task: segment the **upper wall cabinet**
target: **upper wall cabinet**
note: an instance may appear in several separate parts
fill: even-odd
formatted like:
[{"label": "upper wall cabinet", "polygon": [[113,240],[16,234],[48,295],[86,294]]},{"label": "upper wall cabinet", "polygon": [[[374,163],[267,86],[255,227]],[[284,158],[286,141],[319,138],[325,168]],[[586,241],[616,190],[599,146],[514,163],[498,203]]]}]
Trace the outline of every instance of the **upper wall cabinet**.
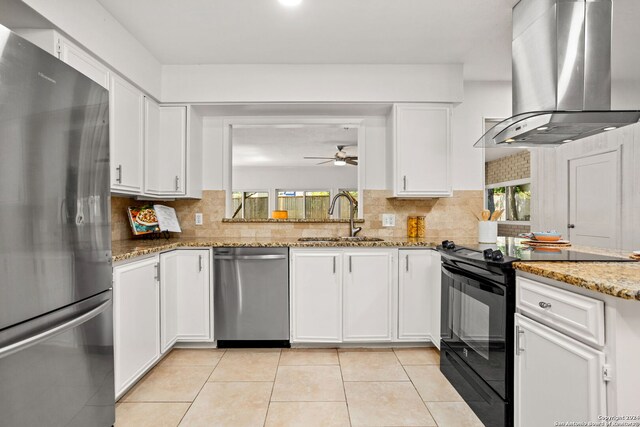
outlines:
[{"label": "upper wall cabinet", "polygon": [[112,191],[130,194],[141,194],[143,189],[143,115],[145,98],[140,91],[113,73],[110,80],[110,127],[111,187]]},{"label": "upper wall cabinet", "polygon": [[387,128],[388,132],[389,156],[390,165],[388,169],[390,173],[389,180],[394,197],[405,198],[416,198],[447,197],[452,195],[451,160],[451,106],[447,104],[395,104],[389,117]]},{"label": "upper wall cabinet", "polygon": [[59,41],[58,49],[59,53],[59,59],[66,63],[75,69],[107,89],[109,89],[109,80],[110,74],[108,68],[79,48],[67,40],[61,37]]},{"label": "upper wall cabinet", "polygon": [[182,196],[186,194],[186,173],[187,107],[181,106],[173,106],[161,107],[147,97],[145,101],[145,154],[145,194],[157,196]]},{"label": "upper wall cabinet", "polygon": [[85,51],[71,42],[54,30],[40,29],[18,29],[17,33],[67,64],[107,89],[109,89],[109,68],[97,60]]}]

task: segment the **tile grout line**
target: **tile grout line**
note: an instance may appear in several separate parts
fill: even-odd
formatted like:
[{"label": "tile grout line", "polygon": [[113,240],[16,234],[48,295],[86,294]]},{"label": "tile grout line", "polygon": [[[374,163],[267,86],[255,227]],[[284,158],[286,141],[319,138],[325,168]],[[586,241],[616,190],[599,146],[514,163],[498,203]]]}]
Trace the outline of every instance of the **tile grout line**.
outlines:
[{"label": "tile grout line", "polygon": [[[415,391],[423,404],[423,405],[429,414],[435,425],[437,427],[439,426],[433,415],[429,409],[425,401],[420,394],[415,384],[406,370],[405,366],[400,360],[395,350],[395,348],[393,352],[401,366],[403,370],[409,379],[409,380],[414,388]],[[427,366],[425,365],[406,365],[409,366]]]},{"label": "tile grout line", "polygon": [[224,356],[227,352],[225,348],[220,357],[213,368],[211,372],[196,395],[192,401],[190,402],[189,406],[182,416],[178,422],[179,423],[175,426],[177,427],[181,424],[184,418],[190,410],[193,404],[205,386],[209,381],[208,381],[211,376],[217,367]]},{"label": "tile grout line", "polygon": [[267,404],[267,410],[265,413],[263,424],[263,427],[266,427],[266,423],[271,404],[271,400],[273,395],[273,393],[275,386],[280,365],[280,361],[282,357],[282,349],[280,349],[279,354],[278,361],[276,367],[276,371],[275,376],[272,383],[272,387]]},{"label": "tile grout line", "polygon": [[345,396],[345,404],[347,411],[349,426],[352,427],[352,423],[347,396],[346,391],[345,383],[342,370],[342,366],[340,358],[340,352],[336,350],[336,354],[338,358],[338,364],[340,371],[341,379],[343,387],[343,391]]}]

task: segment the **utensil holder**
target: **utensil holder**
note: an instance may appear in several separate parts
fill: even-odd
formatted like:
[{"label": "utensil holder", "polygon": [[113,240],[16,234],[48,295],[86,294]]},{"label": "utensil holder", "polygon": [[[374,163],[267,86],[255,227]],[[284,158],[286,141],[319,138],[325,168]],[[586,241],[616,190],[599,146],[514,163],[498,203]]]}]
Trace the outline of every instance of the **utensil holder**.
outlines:
[{"label": "utensil holder", "polygon": [[493,244],[497,242],[498,221],[479,221],[478,226],[478,243],[484,243]]}]

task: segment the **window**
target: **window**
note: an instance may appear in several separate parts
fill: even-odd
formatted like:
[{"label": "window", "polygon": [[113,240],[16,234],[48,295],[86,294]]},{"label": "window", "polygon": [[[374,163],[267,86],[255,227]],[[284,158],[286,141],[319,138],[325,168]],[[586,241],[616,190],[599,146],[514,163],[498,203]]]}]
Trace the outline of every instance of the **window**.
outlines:
[{"label": "window", "polygon": [[232,218],[257,219],[265,219],[269,218],[269,196],[268,192],[255,191],[255,192],[232,192],[233,211]]},{"label": "window", "polygon": [[329,217],[328,212],[330,201],[330,191],[293,191],[277,190],[277,210],[287,210],[289,219],[326,219]]},{"label": "window", "polygon": [[[350,205],[346,198],[342,197],[339,200],[340,205],[339,206],[339,219],[350,219]],[[358,203],[358,191],[353,189],[339,189],[340,192],[344,191],[348,192]],[[354,213],[354,218],[357,218],[358,207]]]},{"label": "window", "polygon": [[487,209],[492,213],[496,210],[500,209],[505,210],[499,219],[501,221],[530,221],[530,208],[531,196],[530,183],[525,182],[519,183],[503,183],[493,184],[487,187],[486,193],[487,197]]}]

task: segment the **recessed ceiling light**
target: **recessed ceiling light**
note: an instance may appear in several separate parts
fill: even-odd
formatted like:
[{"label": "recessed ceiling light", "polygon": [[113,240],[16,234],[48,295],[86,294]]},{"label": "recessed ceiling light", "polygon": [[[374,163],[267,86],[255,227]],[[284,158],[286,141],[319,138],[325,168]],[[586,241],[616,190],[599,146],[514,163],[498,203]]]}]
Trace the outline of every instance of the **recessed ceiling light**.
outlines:
[{"label": "recessed ceiling light", "polygon": [[566,139],[561,142],[565,143],[571,142],[574,140],[570,139]]},{"label": "recessed ceiling light", "polygon": [[548,130],[550,128],[548,127],[544,126],[546,127],[541,127],[537,128],[537,130],[542,131]]},{"label": "recessed ceiling light", "polygon": [[613,126],[611,127],[606,127],[602,130],[606,131],[610,131],[616,129],[617,129],[617,127],[613,127]]},{"label": "recessed ceiling light", "polygon": [[279,3],[284,6],[289,7],[294,7],[299,5],[302,1],[303,0],[279,0]]},{"label": "recessed ceiling light", "polygon": [[337,166],[342,166],[346,165],[346,161],[342,159],[335,159],[334,161],[334,165]]}]

